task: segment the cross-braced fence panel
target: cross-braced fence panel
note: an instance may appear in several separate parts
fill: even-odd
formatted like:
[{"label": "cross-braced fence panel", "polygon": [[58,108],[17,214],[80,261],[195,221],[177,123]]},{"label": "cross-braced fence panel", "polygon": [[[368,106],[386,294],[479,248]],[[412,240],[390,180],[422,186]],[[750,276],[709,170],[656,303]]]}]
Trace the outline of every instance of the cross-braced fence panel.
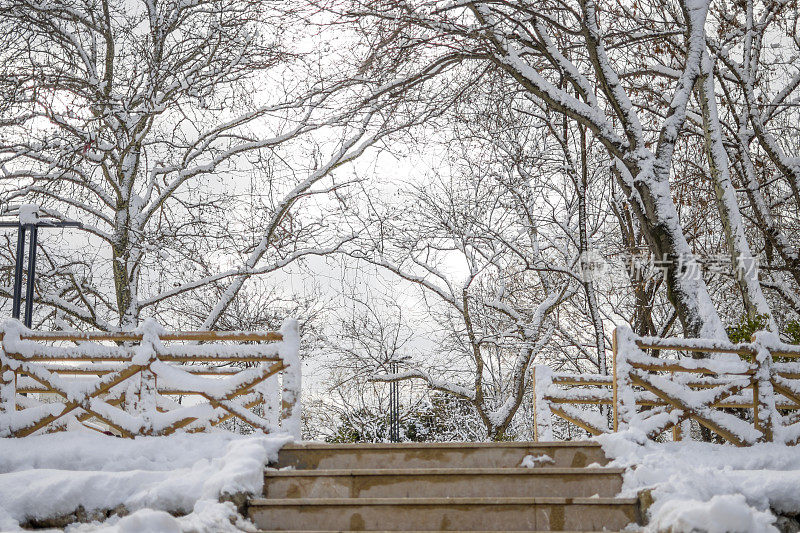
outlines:
[{"label": "cross-braced fence panel", "polygon": [[234,420],[261,432],[287,432],[299,438],[300,424],[300,385],[299,334],[296,320],[286,320],[280,332],[166,332],[153,321],[146,322],[139,331],[122,333],[36,332],[25,329],[16,320],[4,323],[0,332],[2,343],[0,351],[0,436],[24,436],[45,431],[63,430],[75,424],[128,437],[139,435],[166,435],[179,430],[191,432],[204,431],[229,424]]},{"label": "cross-braced fence panel", "polygon": [[[559,374],[541,366],[534,369],[534,388],[537,437],[542,440],[552,437],[551,421],[554,414],[594,435],[636,427],[653,439],[671,430],[673,441],[685,438],[687,423],[692,420],[735,445],[744,446],[763,441],[797,444],[800,439],[800,347],[784,344],[768,333],[758,333],[750,343],[733,344],[728,342],[696,339],[669,339],[637,337],[629,328],[618,328],[614,333],[614,360],[612,376],[588,374]],[[596,406],[610,405],[610,421]]]}]

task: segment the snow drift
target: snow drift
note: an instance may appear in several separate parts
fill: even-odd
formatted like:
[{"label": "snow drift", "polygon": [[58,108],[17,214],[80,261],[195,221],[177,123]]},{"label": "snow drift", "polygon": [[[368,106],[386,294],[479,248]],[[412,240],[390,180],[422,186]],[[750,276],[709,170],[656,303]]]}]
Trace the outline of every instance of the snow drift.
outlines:
[{"label": "snow drift", "polygon": [[[232,503],[219,503],[221,494],[260,493],[263,487],[263,469],[268,462],[277,460],[277,451],[292,438],[287,435],[241,436],[225,433],[197,434],[177,434],[166,437],[143,437],[124,439],[93,433],[73,433],[67,432],[17,439],[0,439],[0,530],[17,530],[21,523],[68,515],[81,506],[87,510],[116,508],[121,505],[132,514],[121,519],[115,516],[103,525],[81,525],[78,530],[91,530],[100,527],[121,531],[141,531],[222,530],[241,520]],[[168,513],[186,515],[178,519]],[[247,525],[240,523],[238,530]]]}]

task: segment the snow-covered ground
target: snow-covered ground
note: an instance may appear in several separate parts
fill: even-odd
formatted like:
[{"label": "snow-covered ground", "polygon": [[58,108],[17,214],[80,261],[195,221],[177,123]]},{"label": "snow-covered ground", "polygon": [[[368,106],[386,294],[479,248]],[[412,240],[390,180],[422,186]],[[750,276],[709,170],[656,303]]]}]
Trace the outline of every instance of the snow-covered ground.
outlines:
[{"label": "snow-covered ground", "polygon": [[[220,503],[220,494],[261,493],[263,486],[263,467],[276,459],[279,448],[292,439],[288,435],[242,437],[227,433],[195,434],[125,439],[84,432],[66,432],[19,439],[0,439],[0,531],[12,531],[30,520],[70,515],[78,508],[112,510],[122,505],[129,514],[66,527],[68,533],[105,531],[128,532],[255,531],[255,527],[238,514],[232,502]],[[800,448],[773,444],[761,444],[746,448],[695,442],[653,443],[630,431],[598,437],[607,455],[613,459],[609,466],[626,466],[622,496],[636,496],[642,489],[650,489],[653,502],[649,509],[649,531],[777,532],[775,512],[786,515],[800,514]]]},{"label": "snow-covered ground", "polygon": [[[64,432],[20,439],[0,439],[0,531],[19,530],[19,524],[30,520],[68,515],[81,506],[88,511],[95,509],[111,510],[121,505],[131,514],[121,518],[115,515],[101,522],[67,526],[69,532],[103,531],[126,532],[235,531],[256,529],[238,514],[233,503],[219,503],[220,494],[261,493],[263,486],[263,466],[276,458],[279,448],[292,439],[286,435],[246,437],[225,433],[197,434],[178,434],[167,437],[143,437],[124,439],[94,433]],[[169,512],[185,515],[176,518]]]},{"label": "snow-covered ground", "polygon": [[654,501],[648,510],[649,520],[648,531],[670,531],[674,532],[707,531],[711,533],[738,532],[776,532],[776,517],[772,511],[785,515],[800,514],[800,448],[766,443],[744,448],[698,442],[654,443],[633,432],[597,436],[607,455],[614,459],[609,466],[626,467],[622,497],[634,497],[640,490],[650,489]]}]

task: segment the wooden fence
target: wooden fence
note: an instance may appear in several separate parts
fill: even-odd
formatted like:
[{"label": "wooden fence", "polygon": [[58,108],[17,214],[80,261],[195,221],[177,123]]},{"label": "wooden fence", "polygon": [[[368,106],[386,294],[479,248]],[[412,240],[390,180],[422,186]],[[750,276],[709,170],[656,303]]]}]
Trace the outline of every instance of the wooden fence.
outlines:
[{"label": "wooden fence", "polygon": [[300,423],[300,386],[299,335],[296,321],[287,319],[280,332],[216,332],[212,331],[168,332],[149,320],[136,332],[124,333],[38,332],[27,330],[17,321],[8,321],[0,327],[0,436],[20,437],[40,432],[64,430],[77,424],[127,437],[142,435],[166,435],[179,430],[191,432],[204,431],[235,418],[262,432],[287,432],[299,439]]},{"label": "wooden fence", "polygon": [[758,333],[750,343],[736,344],[698,339],[636,337],[630,329],[621,327],[614,331],[612,375],[554,373],[548,367],[538,366],[534,369],[535,434],[539,440],[552,440],[552,416],[560,417],[594,435],[636,427],[652,439],[671,430],[673,441],[685,438],[691,419],[735,445],[744,446],[764,441],[797,444],[800,439],[800,347],[781,343],[770,333]]}]

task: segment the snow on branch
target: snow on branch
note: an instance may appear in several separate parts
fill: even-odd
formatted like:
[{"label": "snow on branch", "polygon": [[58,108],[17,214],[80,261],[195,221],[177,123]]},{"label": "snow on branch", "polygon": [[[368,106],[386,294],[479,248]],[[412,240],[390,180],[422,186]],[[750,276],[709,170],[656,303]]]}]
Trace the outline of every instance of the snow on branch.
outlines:
[{"label": "snow on branch", "polygon": [[419,379],[425,382],[432,389],[449,393],[468,400],[474,400],[475,396],[475,392],[465,387],[446,381],[434,378],[428,373],[418,369],[412,369],[404,372],[389,374],[375,374],[371,376],[371,381],[384,382],[393,382],[414,379]]}]

